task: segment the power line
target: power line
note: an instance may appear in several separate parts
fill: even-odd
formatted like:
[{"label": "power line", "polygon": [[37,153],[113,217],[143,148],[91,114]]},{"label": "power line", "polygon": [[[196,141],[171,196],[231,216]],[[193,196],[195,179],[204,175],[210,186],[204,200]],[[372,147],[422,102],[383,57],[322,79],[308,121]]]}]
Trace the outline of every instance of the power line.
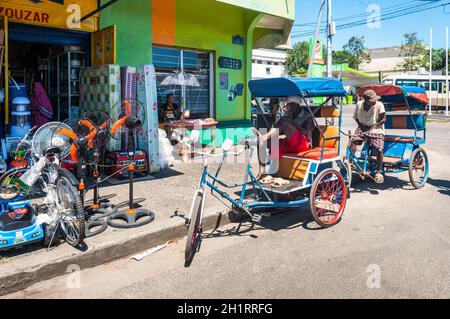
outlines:
[{"label": "power line", "polygon": [[[420,0],[413,0],[415,1],[410,1],[405,3],[399,4],[392,6],[384,8],[383,7],[383,12],[385,12],[389,13],[389,12],[398,10],[400,8],[402,9],[407,7]],[[366,18],[370,16],[373,13],[371,13],[363,12],[365,13],[361,13],[343,17],[334,19],[334,21],[338,21],[349,20],[357,18],[360,19],[364,17]],[[310,23],[306,23],[294,24],[294,27],[312,26],[316,26],[315,22],[308,22]],[[322,23],[326,25],[325,21]],[[440,1],[444,1],[442,0],[437,0]]]},{"label": "power line", "polygon": [[[438,0],[433,3],[429,3],[396,11],[389,14],[384,14],[380,19],[380,21],[384,21],[393,19],[414,14],[434,9],[440,7],[444,7],[450,5],[450,1],[445,3],[436,5],[435,2],[442,1]],[[367,24],[367,19],[356,21],[337,26],[337,30],[347,29]],[[311,36],[313,34],[311,30],[306,30],[306,31],[295,33],[293,33],[292,38],[299,38]],[[326,32],[326,28],[321,28],[320,33]]]},{"label": "power line", "polygon": [[[412,7],[403,8],[390,12],[384,13],[380,21],[391,19],[397,17],[400,13],[404,13],[408,10],[408,14],[411,14],[420,12],[441,6],[433,3],[425,3],[423,4]],[[350,27],[362,25],[367,23],[367,18],[362,19],[344,24],[341,24],[338,28],[343,28],[343,26],[347,27],[348,26]],[[306,30],[301,32],[294,32],[293,35],[299,35],[304,34],[309,35],[312,30]],[[322,27],[321,32],[322,33],[326,31],[326,27]],[[440,2],[444,0],[436,0]],[[423,10],[419,9],[423,8]]]}]

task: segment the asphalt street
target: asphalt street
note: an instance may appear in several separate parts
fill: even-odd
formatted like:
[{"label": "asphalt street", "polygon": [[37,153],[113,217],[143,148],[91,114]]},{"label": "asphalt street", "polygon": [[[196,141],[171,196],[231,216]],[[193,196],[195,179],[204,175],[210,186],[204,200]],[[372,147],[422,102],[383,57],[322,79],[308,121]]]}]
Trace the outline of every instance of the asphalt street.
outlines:
[{"label": "asphalt street", "polygon": [[[6,298],[264,298],[450,298],[450,140],[449,136],[450,124],[442,123],[430,123],[426,148],[430,159],[430,177],[428,185],[423,190],[412,190],[407,173],[388,175],[384,185],[376,185],[371,182],[360,182],[355,184],[342,222],[331,229],[317,229],[311,219],[308,207],[271,217],[252,229],[246,223],[237,232],[237,224],[231,224],[211,234],[205,234],[200,249],[190,267],[184,267],[184,238],[172,243],[166,248],[138,262],[127,258],[90,269],[85,269],[34,285]],[[352,126],[351,118],[346,111],[344,130]],[[69,272],[78,269],[75,265]]]}]

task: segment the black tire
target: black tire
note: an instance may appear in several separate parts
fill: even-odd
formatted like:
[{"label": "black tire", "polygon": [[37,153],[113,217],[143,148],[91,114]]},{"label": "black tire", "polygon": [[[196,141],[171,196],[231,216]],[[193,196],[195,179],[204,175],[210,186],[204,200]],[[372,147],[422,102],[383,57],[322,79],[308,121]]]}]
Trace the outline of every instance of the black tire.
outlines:
[{"label": "black tire", "polygon": [[[326,169],[317,176],[311,188],[310,197],[310,206],[313,217],[317,224],[323,228],[329,228],[339,223],[345,210],[347,200],[348,190],[343,176],[339,172],[334,169]],[[335,205],[339,205],[339,208],[337,212],[335,211],[334,217],[329,221],[322,221],[320,211],[329,212],[333,211],[329,208]],[[324,201],[327,201],[323,204],[329,204],[326,208],[320,207],[316,201],[319,194],[325,197]],[[323,185],[323,183],[329,183],[330,177],[334,177],[337,178],[337,184],[330,188],[327,188],[327,185]],[[333,191],[331,193],[327,190]]]},{"label": "black tire", "polygon": [[[410,180],[412,184],[416,189],[420,189],[425,186],[428,179],[429,171],[429,165],[428,156],[426,152],[423,148],[417,148],[412,152],[410,161],[409,166],[409,174]],[[423,176],[419,176],[418,169],[423,170]]]},{"label": "black tire", "polygon": [[350,162],[349,159],[346,159],[344,162],[345,167],[347,171],[347,184],[349,191],[352,185],[353,173],[352,167]]},{"label": "black tire", "polygon": [[204,194],[202,190],[198,190],[195,196],[193,206],[192,204],[191,218],[189,224],[188,234],[187,236],[185,252],[185,262],[188,263],[193,259],[194,251],[197,247],[197,241],[201,226],[201,212]]},{"label": "black tire", "polygon": [[[81,199],[77,190],[71,183],[69,179],[63,176],[59,176],[56,181],[56,185],[58,194],[58,199],[61,200],[60,195],[69,195],[72,203],[65,202],[63,205],[68,209],[72,209],[72,214],[65,216],[61,219],[59,227],[66,242],[73,247],[77,247],[82,244],[85,238],[85,214]],[[65,187],[64,191],[61,187]],[[70,207],[66,206],[70,205]]]}]

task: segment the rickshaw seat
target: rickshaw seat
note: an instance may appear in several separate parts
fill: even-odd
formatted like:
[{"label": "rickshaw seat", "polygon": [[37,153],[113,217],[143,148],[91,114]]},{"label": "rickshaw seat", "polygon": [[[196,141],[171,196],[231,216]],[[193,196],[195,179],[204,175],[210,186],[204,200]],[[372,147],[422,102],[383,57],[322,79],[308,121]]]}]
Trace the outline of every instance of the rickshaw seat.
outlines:
[{"label": "rickshaw seat", "polygon": [[[388,142],[409,143],[414,143],[414,137],[395,136],[385,136],[385,141]],[[416,142],[423,142],[423,138],[419,137],[416,137]]]},{"label": "rickshaw seat", "polygon": [[[289,158],[293,158],[310,160],[314,160],[318,161],[321,160],[322,151],[322,147],[317,147],[308,151],[295,154],[295,153],[288,154],[284,155],[284,157]],[[339,155],[337,149],[333,148],[325,148],[323,154],[323,159],[331,159],[335,158],[340,156]]]}]

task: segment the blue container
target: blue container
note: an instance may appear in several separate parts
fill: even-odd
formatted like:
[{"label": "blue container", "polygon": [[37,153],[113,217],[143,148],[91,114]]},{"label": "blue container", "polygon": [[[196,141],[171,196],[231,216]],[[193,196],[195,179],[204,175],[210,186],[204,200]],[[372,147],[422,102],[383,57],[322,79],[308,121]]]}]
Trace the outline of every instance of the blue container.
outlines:
[{"label": "blue container", "polygon": [[18,97],[28,97],[26,84],[22,83],[17,83],[17,86],[13,83],[10,82],[9,89],[9,105],[11,106],[14,99]]}]

